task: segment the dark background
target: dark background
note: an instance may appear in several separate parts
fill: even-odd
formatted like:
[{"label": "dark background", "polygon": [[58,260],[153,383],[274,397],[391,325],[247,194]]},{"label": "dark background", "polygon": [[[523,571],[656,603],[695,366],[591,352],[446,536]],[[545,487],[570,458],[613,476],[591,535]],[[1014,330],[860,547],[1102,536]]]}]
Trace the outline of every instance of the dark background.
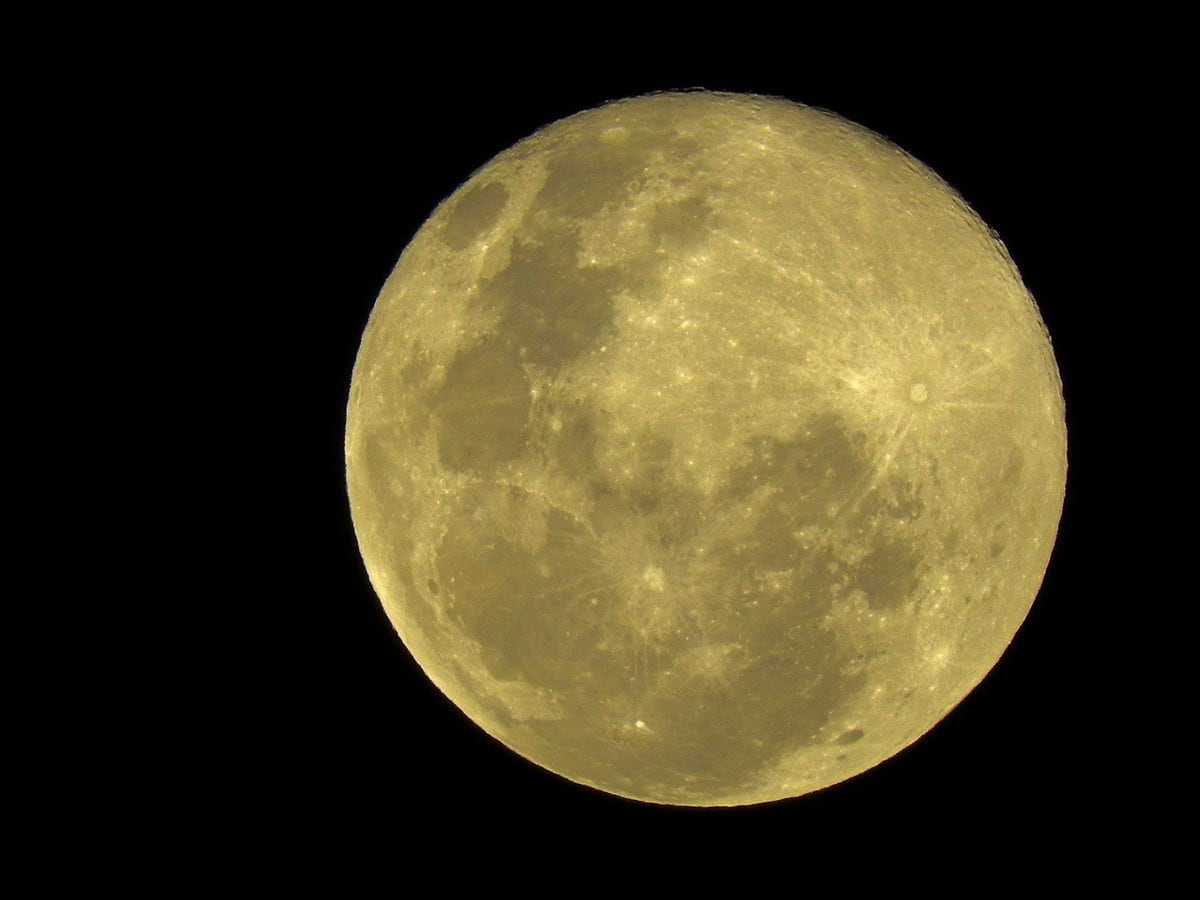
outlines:
[{"label": "dark background", "polygon": [[[255,288],[266,311],[233,308],[268,332],[272,348],[255,395],[261,402],[252,430],[264,502],[253,524],[271,550],[251,550],[253,628],[245,631],[250,673],[240,689],[244,708],[220,752],[244,789],[239,802],[246,815],[268,826],[312,834],[457,830],[515,843],[514,822],[535,822],[539,834],[618,835],[643,847],[663,835],[715,835],[753,845],[757,835],[874,842],[999,840],[1054,846],[1060,833],[1098,834],[1119,818],[1122,802],[1111,780],[1122,765],[1110,736],[1123,674],[1112,654],[1111,585],[1097,575],[1103,477],[1097,411],[1096,305],[1103,296],[1109,214],[1095,187],[1113,163],[1104,135],[1104,110],[1118,99],[1104,70],[1036,65],[1023,56],[978,67],[920,70],[899,63],[868,74],[788,64],[628,68],[591,59],[525,60],[464,78],[357,57],[344,49],[327,58],[317,53],[251,80],[240,97],[222,154],[240,170],[252,202],[237,211],[247,253],[269,262]],[[403,248],[437,204],[491,157],[547,123],[611,99],[664,89],[696,87],[777,95],[826,108],[881,133],[941,174],[1001,237],[1040,307],[1054,344],[1067,398],[1070,463],[1066,508],[1045,583],[1028,619],[991,675],[936,728],[901,754],[851,781],[799,799],[753,808],[703,811],[643,805],[574,785],[519,758],[480,731],[428,682],[392,630],[370,586],[356,547],[344,485],[343,437],[346,399],[356,348],[376,295]]]}]

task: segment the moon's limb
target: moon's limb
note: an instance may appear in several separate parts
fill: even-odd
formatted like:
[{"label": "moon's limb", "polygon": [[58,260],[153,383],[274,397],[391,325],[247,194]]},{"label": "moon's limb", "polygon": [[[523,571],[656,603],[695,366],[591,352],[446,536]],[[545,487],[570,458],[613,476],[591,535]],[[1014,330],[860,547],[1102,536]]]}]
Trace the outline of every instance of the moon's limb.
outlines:
[{"label": "moon's limb", "polygon": [[572,779],[641,800],[700,805],[751,803],[796,795],[846,779],[899,751],[947,713],[992,667],[1028,611],[1050,556],[1065,485],[1065,416],[1054,358],[1037,310],[998,240],[936,175],[873,134],[820,111],[760,98],[688,93],[627,100],[556,123],[493,160],[433,214],[388,278],[364,336],[349,398],[346,456],[352,511],[369,574],[402,638],[429,676],[484,729],[521,754]]}]

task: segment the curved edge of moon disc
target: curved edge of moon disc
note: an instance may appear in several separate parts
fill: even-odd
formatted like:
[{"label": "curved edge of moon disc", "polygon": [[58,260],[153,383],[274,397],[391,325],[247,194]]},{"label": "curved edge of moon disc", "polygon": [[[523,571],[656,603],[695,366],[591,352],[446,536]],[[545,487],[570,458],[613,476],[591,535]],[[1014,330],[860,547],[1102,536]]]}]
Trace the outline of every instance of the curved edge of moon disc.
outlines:
[{"label": "curved edge of moon disc", "polygon": [[896,754],[934,726],[988,674],[1026,617],[1048,565],[1066,489],[1066,430],[1061,384],[1045,324],[1002,243],[941,178],[884,139],[831,114],[776,98],[688,92],[622,100],[554,123],[485,164],[429,217],[387,279],[362,339],[347,407],[346,464],[352,519],[370,578],[402,640],[431,680],[482,729],[522,756],[575,782],[641,801],[698,806],[755,804],[797,796],[847,779]]}]

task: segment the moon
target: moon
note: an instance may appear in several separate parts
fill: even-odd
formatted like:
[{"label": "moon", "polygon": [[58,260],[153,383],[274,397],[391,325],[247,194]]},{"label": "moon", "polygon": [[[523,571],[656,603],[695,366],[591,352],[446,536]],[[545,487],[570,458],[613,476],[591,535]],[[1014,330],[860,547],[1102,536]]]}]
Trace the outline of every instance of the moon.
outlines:
[{"label": "moon", "polygon": [[636,800],[688,806],[734,806],[791,798],[838,783],[886,760],[927,732],[986,677],[1027,615],[1048,564],[1065,495],[1066,434],[1061,384],[1043,320],[1002,243],[946,183],[886,139],[830,113],[776,98],[688,91],[621,100],[554,123],[486,163],[430,216],[387,279],[364,332],[349,391],[345,449],[350,512],[369,577],[401,639],[431,680],[478,726],[520,755],[575,782]]}]

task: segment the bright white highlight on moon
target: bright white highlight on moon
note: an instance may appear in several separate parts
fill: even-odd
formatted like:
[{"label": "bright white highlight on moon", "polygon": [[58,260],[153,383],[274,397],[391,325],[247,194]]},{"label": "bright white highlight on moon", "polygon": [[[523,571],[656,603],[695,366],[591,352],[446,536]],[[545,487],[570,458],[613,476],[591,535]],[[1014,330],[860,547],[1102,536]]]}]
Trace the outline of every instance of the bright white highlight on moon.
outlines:
[{"label": "bright white highlight on moon", "polygon": [[855,776],[925,734],[989,672],[1027,614],[1047,566],[1065,493],[1066,439],[1061,388],[1048,337],[1033,301],[999,240],[938,176],[881,138],[832,114],[762,97],[687,92],[624,100],[555,123],[492,160],[436,210],[405,251],[381,293],[363,337],[350,392],[346,441],[347,480],[355,528],[371,580],[404,643],[435,684],[485,731],[528,759],[579,783],[640,800],[685,805],[740,805],[797,796]]}]

